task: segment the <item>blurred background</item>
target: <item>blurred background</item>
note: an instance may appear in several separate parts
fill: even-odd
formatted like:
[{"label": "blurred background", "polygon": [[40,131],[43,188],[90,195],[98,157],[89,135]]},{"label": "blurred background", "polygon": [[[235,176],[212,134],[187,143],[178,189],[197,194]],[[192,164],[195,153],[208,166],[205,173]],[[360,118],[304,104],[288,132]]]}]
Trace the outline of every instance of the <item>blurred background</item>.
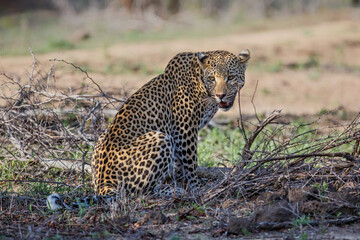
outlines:
[{"label": "blurred background", "polygon": [[[338,114],[343,115],[349,112],[358,112],[360,100],[360,7],[359,0],[301,0],[297,1],[279,0],[85,0],[20,0],[14,1],[0,0],[0,70],[15,75],[20,79],[26,79],[33,63],[31,52],[45,71],[51,66],[49,59],[62,59],[75,64],[88,72],[92,77],[107,93],[115,95],[129,95],[149,80],[162,72],[166,64],[175,53],[186,51],[202,51],[222,49],[237,53],[246,48],[250,49],[251,56],[246,77],[247,81],[241,93],[242,110],[246,114],[254,114],[254,105],[258,113],[265,114],[275,109],[282,109],[284,114],[302,115],[306,114],[315,115],[334,110]],[[60,89],[76,88],[84,82],[84,73],[59,65],[56,69],[56,83]],[[224,116],[237,118],[239,109],[235,106],[229,114],[218,113],[218,117]]]}]

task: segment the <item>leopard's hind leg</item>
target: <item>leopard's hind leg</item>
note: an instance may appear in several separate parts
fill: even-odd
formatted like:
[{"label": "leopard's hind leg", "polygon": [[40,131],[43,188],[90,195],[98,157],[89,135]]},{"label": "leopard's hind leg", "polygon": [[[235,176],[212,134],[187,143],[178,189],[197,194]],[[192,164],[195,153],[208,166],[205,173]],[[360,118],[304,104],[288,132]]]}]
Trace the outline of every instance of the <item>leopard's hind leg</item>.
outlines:
[{"label": "leopard's hind leg", "polygon": [[113,195],[120,194],[124,192],[128,195],[135,195],[148,193],[154,189],[156,185],[161,184],[164,178],[168,173],[174,157],[174,142],[172,137],[161,132],[150,132],[133,139],[118,149],[107,146],[110,150],[98,154],[99,160],[104,164],[93,164],[93,170],[95,187],[99,195]]}]

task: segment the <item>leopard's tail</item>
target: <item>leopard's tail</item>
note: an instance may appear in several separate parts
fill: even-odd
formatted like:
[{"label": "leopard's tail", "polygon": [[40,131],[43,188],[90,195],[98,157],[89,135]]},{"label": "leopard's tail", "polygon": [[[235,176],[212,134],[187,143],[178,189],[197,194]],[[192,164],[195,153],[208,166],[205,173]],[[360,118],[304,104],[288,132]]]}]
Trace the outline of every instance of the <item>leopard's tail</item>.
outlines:
[{"label": "leopard's tail", "polygon": [[99,204],[106,204],[111,203],[112,200],[113,202],[113,197],[109,196],[99,196],[95,195],[84,198],[79,200],[79,201],[71,203],[72,204],[68,205],[64,202],[59,194],[56,193],[49,195],[46,200],[46,203],[49,210],[55,211],[61,209],[66,209],[71,210],[81,208],[87,208],[92,205]]}]

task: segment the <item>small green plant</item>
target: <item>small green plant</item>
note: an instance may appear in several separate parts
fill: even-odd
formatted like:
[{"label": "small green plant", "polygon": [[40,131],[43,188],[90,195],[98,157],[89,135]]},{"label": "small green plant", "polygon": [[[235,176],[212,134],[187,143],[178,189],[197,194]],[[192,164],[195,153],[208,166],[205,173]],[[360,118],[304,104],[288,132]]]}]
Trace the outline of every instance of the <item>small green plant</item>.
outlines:
[{"label": "small green plant", "polygon": [[60,240],[64,238],[62,236],[57,234],[57,235],[51,237],[50,239],[53,240]]},{"label": "small green plant", "polygon": [[301,229],[300,230],[301,234],[299,238],[300,239],[307,240],[308,238],[307,234],[303,231],[303,228],[309,224],[310,224],[311,220],[309,214],[308,216],[302,215],[301,217],[294,220],[293,221],[292,223],[293,227]]},{"label": "small green plant", "polygon": [[32,207],[32,203],[30,203],[29,206],[29,211],[32,212],[33,212]]},{"label": "small green plant", "polygon": [[317,190],[318,189],[319,192],[321,196],[326,196],[326,195],[328,191],[328,184],[326,182],[322,182],[322,184],[315,183],[314,186]]},{"label": "small green plant", "polygon": [[62,39],[58,40],[50,40],[48,43],[49,48],[55,50],[66,50],[75,48],[75,45],[66,40]]},{"label": "small green plant", "polygon": [[330,111],[327,109],[323,108],[319,111],[318,115],[320,116],[324,115],[329,114]]},{"label": "small green plant", "polygon": [[[30,158],[28,161],[9,161],[4,158],[2,158],[0,157],[0,175],[2,180],[9,180],[13,180],[16,175],[16,174],[20,174],[24,171],[25,171],[27,167],[28,167],[31,160]],[[13,182],[11,181],[7,182],[6,182],[5,186],[2,187],[7,187],[12,188],[13,184]],[[4,151],[0,151],[0,156],[3,152]]]},{"label": "small green plant", "polygon": [[266,72],[271,72],[275,73],[280,72],[284,69],[284,67],[283,63],[279,61],[273,62],[264,61],[260,61],[249,67],[252,68],[253,68],[259,71]]},{"label": "small green plant", "polygon": [[302,215],[301,217],[294,220],[293,219],[292,225],[295,227],[302,227],[308,225],[311,221],[309,214],[308,216]]},{"label": "small green plant", "polygon": [[198,206],[198,205],[194,203],[193,205],[192,203],[192,205],[196,211],[200,212],[202,214],[206,213],[205,212],[205,207],[203,206]]},{"label": "small green plant", "polygon": [[22,186],[19,190],[20,193],[25,194],[30,194],[35,192],[45,196],[50,195],[50,194],[55,192],[61,194],[62,194],[68,191],[69,190],[65,187],[61,185],[54,185],[44,182],[39,181],[37,182],[31,182],[27,184]]},{"label": "small green plant", "polygon": [[110,236],[110,232],[108,230],[104,230],[103,233],[104,237],[106,237]]},{"label": "small green plant", "polygon": [[303,232],[300,236],[300,239],[303,240],[307,240],[308,238],[308,237],[307,233]]},{"label": "small green plant", "polygon": [[181,240],[180,236],[176,234],[174,234],[170,236],[169,240]]},{"label": "small green plant", "polygon": [[103,72],[104,73],[108,75],[127,74],[139,74],[147,76],[150,75],[155,75],[163,73],[164,70],[158,68],[156,69],[144,62],[128,62],[130,61],[123,59],[121,59],[115,62],[111,62],[104,67]]},{"label": "small green plant", "polygon": [[62,122],[65,127],[67,126],[71,126],[73,124],[77,123],[77,115],[74,113],[69,113],[65,116],[67,117],[63,119]]},{"label": "small green plant", "polygon": [[307,60],[306,62],[305,60],[304,66],[305,68],[309,68],[318,67],[320,65],[319,58],[317,55],[310,55]]},{"label": "small green plant", "polygon": [[83,217],[85,215],[87,208],[86,210],[86,206],[85,208],[82,204],[79,204],[79,208],[78,215],[79,217]]},{"label": "small green plant", "polygon": [[141,199],[142,207],[145,208],[148,206],[148,203],[145,201],[146,200],[141,197]]},{"label": "small green plant", "polygon": [[272,93],[271,92],[268,88],[262,88],[262,92],[264,95],[268,95]]},{"label": "small green plant", "polygon": [[298,70],[308,69],[315,68],[319,67],[320,63],[319,61],[319,57],[316,55],[310,55],[305,61],[288,64],[287,67],[291,69]]},{"label": "small green plant", "polygon": [[250,233],[248,229],[244,228],[241,229],[241,230],[243,234],[245,237],[249,237],[250,235]]},{"label": "small green plant", "polygon": [[191,220],[195,220],[198,218],[196,216],[188,215],[186,217],[187,220],[193,221]]},{"label": "small green plant", "polygon": [[283,68],[283,66],[282,62],[278,61],[279,62],[276,62],[272,64],[268,67],[268,71],[271,72],[281,72]]},{"label": "small green plant", "polygon": [[101,234],[98,232],[93,233],[91,234],[92,238],[99,239],[101,238]]}]

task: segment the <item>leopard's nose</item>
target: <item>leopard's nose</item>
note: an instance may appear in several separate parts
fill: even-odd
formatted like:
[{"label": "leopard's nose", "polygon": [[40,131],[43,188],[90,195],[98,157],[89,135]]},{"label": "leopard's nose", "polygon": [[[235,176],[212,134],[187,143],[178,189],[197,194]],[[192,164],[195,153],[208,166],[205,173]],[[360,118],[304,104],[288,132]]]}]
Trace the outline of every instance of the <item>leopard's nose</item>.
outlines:
[{"label": "leopard's nose", "polygon": [[222,93],[220,94],[216,94],[216,95],[221,101],[225,96],[227,94]]}]

